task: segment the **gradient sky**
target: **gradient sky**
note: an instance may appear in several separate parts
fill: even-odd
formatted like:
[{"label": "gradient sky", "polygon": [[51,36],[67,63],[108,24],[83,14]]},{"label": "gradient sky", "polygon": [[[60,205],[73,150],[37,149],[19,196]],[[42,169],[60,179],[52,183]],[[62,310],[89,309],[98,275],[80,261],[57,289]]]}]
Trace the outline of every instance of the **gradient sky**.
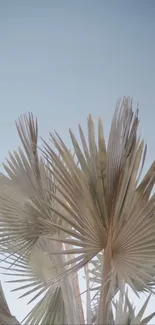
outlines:
[{"label": "gradient sky", "polygon": [[[86,119],[90,112],[96,121],[99,115],[103,118],[106,137],[109,130],[111,117],[114,110],[116,101],[120,96],[129,95],[134,99],[135,106],[139,101],[141,124],[141,133],[148,145],[148,156],[146,166],[147,168],[155,156],[155,29],[155,0],[122,1],[116,0],[111,1],[97,0],[49,0],[24,0],[0,0],[0,109],[1,113],[0,120],[0,162],[5,160],[8,150],[17,149],[19,142],[14,123],[20,114],[31,111],[39,117],[40,135],[47,139],[49,131],[57,130],[67,143],[69,143],[68,129],[70,126],[76,135],[79,122],[86,129]],[[8,294],[8,287],[6,287],[7,297],[14,314],[21,319],[23,302],[13,301],[14,294]],[[153,310],[154,299],[148,311]]]}]

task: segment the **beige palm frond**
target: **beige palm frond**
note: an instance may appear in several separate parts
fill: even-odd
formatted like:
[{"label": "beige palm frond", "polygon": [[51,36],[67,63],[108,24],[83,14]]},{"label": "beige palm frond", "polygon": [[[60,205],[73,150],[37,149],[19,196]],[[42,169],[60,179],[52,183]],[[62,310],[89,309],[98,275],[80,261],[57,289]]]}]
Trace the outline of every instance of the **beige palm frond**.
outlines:
[{"label": "beige palm frond", "polygon": [[[132,103],[129,98],[124,98],[122,102],[118,103],[112,123],[107,149],[106,150],[101,120],[99,118],[98,131],[98,147],[96,143],[94,125],[90,116],[88,119],[88,146],[81,128],[79,128],[82,145],[81,149],[72,132],[70,132],[76,156],[79,162],[80,167],[78,167],[75,160],[58,134],[50,136],[58,152],[58,154],[44,141],[44,154],[51,168],[51,172],[61,185],[60,193],[64,198],[66,202],[61,204],[68,214],[67,219],[65,213],[61,216],[72,228],[72,232],[67,227],[63,227],[62,231],[75,239],[74,246],[82,247],[81,249],[75,248],[70,252],[66,250],[66,254],[72,253],[79,254],[76,260],[76,270],[85,265],[94,256],[103,249],[104,251],[104,274],[102,274],[103,284],[103,290],[101,290],[101,296],[99,310],[102,317],[97,321],[103,323],[103,318],[106,319],[108,303],[107,301],[109,293],[117,281],[121,290],[123,281],[130,285],[134,291],[145,289],[150,291],[154,283],[155,267],[155,247],[154,243],[155,233],[155,222],[154,213],[155,195],[150,196],[155,180],[155,163],[153,163],[143,180],[138,184],[140,175],[142,170],[146,154],[146,148],[143,142],[137,137],[138,117],[138,112],[134,115],[132,109]],[[70,261],[70,269],[66,271],[69,274],[75,270],[75,259]],[[52,227],[53,223],[49,220],[43,222],[46,229]],[[66,239],[62,237],[56,240],[64,242]]]},{"label": "beige palm frond", "polygon": [[[1,245],[5,246],[10,248],[15,246],[19,252],[25,248],[25,252],[33,247],[33,246],[43,231],[41,224],[37,223],[35,228],[35,224],[39,214],[37,207],[32,203],[30,204],[29,199],[22,194],[17,186],[12,186],[12,183],[11,186],[4,186],[0,193],[0,207],[1,205],[0,212],[0,241]],[[31,204],[33,206],[33,214],[31,213]]]},{"label": "beige palm frond", "polygon": [[[38,157],[37,148],[37,137],[38,129],[34,122],[33,116],[29,114],[29,117],[24,117],[24,120],[20,119],[17,126],[26,154],[20,149],[18,153],[14,152],[14,156],[10,154],[10,161],[8,160],[8,166],[3,165],[8,173],[9,178],[1,174],[0,179],[0,231],[1,237],[0,241],[3,246],[3,252],[5,252],[4,260],[6,261],[5,269],[9,271],[4,274],[12,276],[23,276],[20,280],[14,279],[13,283],[19,284],[15,290],[23,290],[27,291],[21,297],[34,295],[29,301],[33,301],[42,294],[46,295],[47,305],[51,306],[51,313],[45,310],[44,297],[34,308],[27,319],[34,321],[33,315],[36,315],[36,310],[42,315],[42,319],[48,319],[51,323],[61,321],[62,316],[59,319],[59,310],[64,310],[64,319],[71,324],[75,324],[83,322],[83,314],[77,315],[80,307],[76,294],[78,279],[70,279],[66,282],[62,282],[53,286],[52,280],[53,276],[59,275],[59,269],[54,265],[58,264],[59,266],[63,264],[63,256],[53,255],[55,246],[52,240],[44,237],[46,233],[39,220],[42,216],[53,221],[53,223],[57,223],[61,229],[63,223],[58,215],[62,213],[63,209],[54,198],[55,194],[60,199],[62,194],[57,193],[57,185],[50,171],[49,166],[45,166],[43,159]],[[55,227],[50,231],[50,235],[60,234],[60,230]],[[53,313],[52,308],[52,303],[58,305],[57,312]],[[61,246],[63,250],[62,243],[56,243],[57,250],[60,251]],[[53,211],[47,207],[52,204]],[[72,311],[69,310],[72,303]],[[47,202],[43,206],[42,202]],[[68,263],[66,258],[66,264]]]},{"label": "beige palm frond", "polygon": [[[155,264],[155,194],[151,195],[155,180],[155,161],[151,166],[144,178],[140,181],[146,154],[146,147],[137,135],[138,121],[138,109],[134,115],[132,108],[132,102],[128,97],[118,102],[113,118],[107,147],[106,148],[101,118],[98,123],[98,140],[96,141],[94,124],[90,115],[88,119],[88,142],[80,126],[79,131],[81,142],[81,146],[70,130],[70,134],[75,154],[73,155],[58,134],[50,134],[52,147],[45,142],[42,152],[44,159],[39,157],[37,149],[38,128],[31,114],[18,122],[17,128],[24,147],[25,154],[21,149],[12,155],[5,166],[9,179],[1,175],[2,183],[7,183],[0,190],[0,241],[6,250],[11,248],[11,269],[13,264],[18,265],[18,259],[14,251],[15,247],[21,263],[29,264],[27,258],[31,256],[29,261],[33,271],[39,269],[37,264],[40,257],[45,263],[46,267],[41,268],[41,275],[36,273],[36,277],[49,278],[46,284],[47,292],[53,287],[58,288],[61,282],[62,296],[67,292],[67,281],[71,281],[71,291],[74,286],[72,281],[74,274],[84,267],[97,255],[101,252],[104,264],[101,268],[99,303],[96,324],[107,324],[110,313],[111,299],[119,289],[121,296],[124,292],[126,283],[136,292],[141,291],[152,291],[154,286]],[[50,278],[51,272],[47,255],[39,257],[37,244],[44,236],[52,243],[50,254],[50,258],[57,259],[55,266],[57,271]],[[70,315],[70,306],[69,293],[65,309],[66,317],[77,321],[76,315]],[[74,293],[70,291],[70,299],[74,297]],[[31,315],[33,321],[34,317],[35,309]],[[52,248],[56,243],[56,251]],[[58,289],[56,295],[60,293]]]},{"label": "beige palm frond", "polygon": [[[54,210],[62,210],[62,207],[58,208],[58,204],[51,194],[55,195],[56,191],[56,182],[49,170],[49,166],[45,167],[44,159],[38,155],[38,150],[37,146],[38,142],[38,125],[31,113],[27,116],[21,117],[16,124],[18,132],[24,148],[24,152],[20,148],[18,152],[14,151],[14,154],[9,154],[10,159],[7,159],[7,165],[3,164],[4,167],[9,177],[0,174],[0,205],[1,209],[0,226],[0,242],[7,247],[7,243],[14,245],[18,241],[18,249],[25,247],[25,249],[31,248],[39,237],[44,232],[44,228],[39,222],[39,217],[43,215],[46,220],[46,218],[51,220],[51,213],[52,215],[52,221],[61,224],[61,219],[55,214]],[[50,233],[54,234],[58,230],[54,227]],[[49,210],[48,204],[52,205],[54,211]],[[46,204],[41,204],[44,200]]]},{"label": "beige palm frond", "polygon": [[0,282],[0,324],[3,325],[11,325],[9,324],[16,325],[20,325],[20,324],[16,318],[12,315],[8,306],[7,302],[5,298],[1,284]]},{"label": "beige palm frond", "polygon": [[[16,288],[11,291],[25,291],[20,296],[20,298],[29,297],[29,304],[33,301],[37,301],[36,299],[40,298],[39,302],[36,302],[35,306],[27,316],[24,324],[33,324],[40,319],[42,325],[46,320],[48,324],[62,324],[62,318],[68,324],[78,324],[82,321],[81,316],[79,313],[79,308],[76,296],[76,292],[73,291],[75,288],[71,279],[67,279],[53,285],[52,280],[55,276],[59,274],[59,270],[58,266],[63,264],[63,257],[52,253],[57,250],[61,244],[55,243],[45,237],[41,236],[31,251],[23,256],[21,260],[22,251],[19,256],[16,252],[16,248],[14,254],[11,256],[8,248],[8,258],[2,260],[4,265],[0,267],[5,270],[4,274],[16,278],[6,282],[16,284]],[[13,249],[11,247],[11,253],[13,253]],[[7,253],[5,252],[5,258]]]},{"label": "beige palm frond", "polygon": [[27,115],[29,116],[24,116],[20,118],[16,124],[18,132],[24,148],[24,152],[20,147],[17,153],[15,150],[14,154],[9,153],[9,159],[7,159],[7,165],[3,164],[4,167],[10,179],[16,184],[20,186],[20,190],[32,198],[33,195],[37,196],[38,192],[41,191],[40,180],[40,170],[39,166],[40,162],[39,160],[37,148],[38,136],[38,128],[37,121],[35,122],[32,114]]},{"label": "beige palm frond", "polygon": [[[137,315],[135,315],[135,308],[130,302],[128,297],[128,293],[127,290],[123,296],[122,295],[120,292],[118,299],[115,303],[113,302],[114,307],[115,311],[115,315],[113,315],[113,321],[113,325],[136,325],[140,324],[147,325],[152,319],[155,315],[155,312],[152,313],[148,316],[144,318],[143,317],[150,299],[151,295],[149,295],[139,311]],[[112,325],[112,323],[108,323]]]},{"label": "beige palm frond", "polygon": [[48,291],[44,296],[35,306],[27,316],[23,319],[22,323],[25,325],[30,325],[37,324],[35,325],[44,324],[50,324],[48,325],[57,324],[68,324],[65,309],[64,301],[62,295],[62,291],[60,287],[57,287],[54,292],[51,292],[51,290],[48,290]]}]

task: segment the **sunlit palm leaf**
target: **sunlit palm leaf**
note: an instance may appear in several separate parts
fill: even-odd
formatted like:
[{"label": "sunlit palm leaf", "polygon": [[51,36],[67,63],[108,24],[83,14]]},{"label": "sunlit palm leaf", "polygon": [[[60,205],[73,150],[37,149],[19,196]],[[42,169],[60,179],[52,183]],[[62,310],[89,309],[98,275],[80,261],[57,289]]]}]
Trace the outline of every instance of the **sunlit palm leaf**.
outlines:
[{"label": "sunlit palm leaf", "polygon": [[[52,255],[54,252],[54,242],[41,236],[45,232],[39,220],[42,216],[53,221],[53,223],[57,222],[61,230],[63,223],[58,215],[58,210],[61,215],[63,210],[58,201],[61,196],[59,192],[57,202],[54,198],[56,191],[56,184],[49,170],[49,166],[46,169],[43,159],[39,159],[37,151],[37,137],[38,129],[34,122],[33,116],[30,114],[28,118],[20,119],[17,128],[23,144],[27,156],[19,149],[19,153],[14,152],[14,155],[10,155],[9,167],[5,165],[4,166],[10,178],[1,175],[0,201],[1,211],[0,223],[1,241],[4,251],[8,252],[7,257],[5,254],[5,270],[10,269],[5,273],[14,276],[21,276],[20,280],[16,278],[13,282],[18,286],[15,290],[25,290],[21,297],[30,296],[32,301],[42,294],[46,294],[48,305],[54,303],[56,295],[62,296],[62,303],[57,300],[56,304],[58,307],[54,315],[51,308],[52,315],[47,316],[46,311],[42,309],[44,305],[43,300],[37,305],[35,310],[38,308],[42,310],[42,318],[50,319],[52,323],[54,318],[58,319],[59,309],[63,309],[64,304],[66,318],[68,323],[76,324],[83,321],[82,314],[78,316],[79,306],[79,302],[77,306],[75,280],[67,280],[67,284],[62,282],[54,286],[50,279],[59,274],[59,269],[55,268],[57,263],[59,266],[63,264],[63,256]],[[50,229],[50,234],[60,233],[60,230],[55,228]],[[61,244],[57,243],[56,246],[58,251],[60,251]],[[34,309],[30,316],[33,320]],[[72,311],[69,310],[72,303]],[[48,258],[49,251],[51,255]],[[51,175],[53,181],[51,183]],[[50,202],[50,210],[48,207]]]},{"label": "sunlit palm leaf", "polygon": [[[105,249],[104,256],[104,262],[106,266],[102,278],[103,280],[109,278],[106,288],[103,289],[104,295],[100,308],[106,304],[107,296],[117,281],[120,288],[123,280],[131,286],[135,292],[144,288],[150,291],[154,282],[155,268],[155,246],[154,242],[155,234],[155,220],[154,216],[155,196],[150,196],[155,180],[155,165],[154,162],[147,174],[138,186],[138,181],[146,153],[144,145],[137,137],[138,114],[133,115],[132,104],[129,99],[124,99],[118,106],[114,115],[107,150],[105,148],[105,143],[102,131],[101,122],[99,119],[99,146],[96,146],[94,126],[90,116],[88,120],[88,147],[81,128],[80,133],[83,148],[81,150],[72,132],[71,137],[76,155],[81,167],[82,168],[78,168],[74,159],[60,137],[52,135],[50,136],[58,152],[58,156],[55,152],[49,145],[45,144],[44,149],[44,153],[51,168],[51,172],[61,185],[61,193],[64,197],[66,201],[66,211],[70,210],[70,215],[67,220],[68,224],[72,227],[72,235],[76,240],[74,245],[83,247],[80,261],[77,265],[76,270],[84,265],[101,250]],[[44,221],[45,228],[50,228],[50,221]],[[70,235],[68,230],[64,228],[64,233]],[[66,220],[65,213],[61,218]],[[74,266],[70,269],[74,272]],[[78,253],[77,248],[74,253]]]},{"label": "sunlit palm leaf", "polygon": [[[6,184],[0,192],[0,227],[1,243],[7,249],[10,244],[18,249],[17,255],[21,258],[20,248],[24,256],[19,263],[28,264],[27,259],[41,236],[49,236],[51,242],[57,243],[57,250],[51,249],[50,255],[58,260],[55,265],[57,272],[47,282],[43,290],[53,287],[58,288],[63,282],[62,295],[67,289],[65,280],[67,275],[71,276],[88,263],[100,252],[104,252],[104,265],[101,269],[98,317],[96,321],[99,324],[107,323],[110,312],[110,302],[117,289],[123,296],[125,283],[129,284],[135,293],[142,290],[151,291],[154,285],[155,267],[155,220],[154,216],[155,202],[155,195],[151,195],[155,180],[155,163],[153,163],[143,180],[139,183],[147,149],[137,136],[138,118],[138,110],[134,115],[132,109],[132,103],[129,98],[125,98],[118,103],[112,122],[107,149],[105,143],[101,118],[98,124],[98,146],[95,137],[95,130],[91,115],[88,119],[88,142],[80,126],[79,129],[82,147],[70,130],[71,138],[75,153],[74,157],[57,133],[50,136],[55,149],[44,142],[44,148],[42,152],[46,161],[46,166],[44,160],[39,158],[37,148],[38,129],[32,115],[19,120],[17,127],[26,155],[20,150],[18,154],[11,155],[5,168],[11,180],[5,179]],[[10,257],[17,266],[17,259],[14,251],[14,255]],[[31,265],[34,271],[34,256],[32,256]],[[69,315],[69,307],[65,306],[66,315]]]},{"label": "sunlit palm leaf", "polygon": [[49,325],[56,324],[68,324],[66,315],[65,311],[64,300],[62,296],[62,291],[60,287],[59,287],[54,291],[48,290],[48,291],[45,295],[35,306],[32,310],[25,318],[22,322],[26,325],[30,325],[49,324]]},{"label": "sunlit palm leaf", "polygon": [[[113,316],[113,324],[123,325],[136,325],[141,324],[145,325],[155,316],[155,312],[144,318],[143,317],[147,306],[150,299],[150,294],[148,297],[141,308],[137,315],[135,315],[135,309],[128,299],[128,296],[127,291],[124,295],[123,297],[121,293],[120,293],[119,297],[114,305],[115,312],[115,316]],[[109,324],[111,324],[110,321]]]},{"label": "sunlit palm leaf", "polygon": [[9,244],[9,249],[12,243],[12,247],[16,246],[18,252],[25,248],[25,252],[33,247],[39,236],[42,234],[43,230],[41,224],[37,223],[35,228],[34,226],[37,219],[39,213],[38,209],[34,206],[32,215],[31,211],[31,207],[28,198],[23,195],[16,186],[11,186],[9,187],[3,187],[3,192],[0,193],[0,206],[1,204],[0,213],[1,213],[0,218],[0,242],[7,247]]},{"label": "sunlit palm leaf", "polygon": [[[24,254],[22,257],[15,253],[3,261],[4,266],[0,267],[6,270],[4,274],[16,278],[7,282],[16,284],[16,288],[12,291],[24,291],[20,297],[21,298],[29,296],[29,303],[44,295],[25,319],[31,324],[35,321],[37,322],[40,317],[41,324],[44,324],[45,319],[50,324],[62,324],[62,319],[66,320],[67,324],[75,324],[80,323],[79,307],[78,306],[76,296],[76,292],[73,291],[74,287],[71,280],[67,279],[58,283],[55,285],[52,284],[52,280],[59,272],[57,265],[63,264],[63,257],[55,254],[53,256],[54,250],[58,249],[61,244],[56,243],[44,237],[40,237],[33,249],[28,254]],[[13,252],[12,247],[10,252]],[[53,312],[53,306],[55,307]]]},{"label": "sunlit palm leaf", "polygon": [[[17,234],[14,227],[18,226],[19,233],[21,230],[22,226],[24,226],[21,236],[23,240],[28,240],[24,238],[30,229],[31,227],[31,239],[33,240],[38,237],[42,230],[36,227],[40,227],[37,221],[40,212],[45,218],[49,218],[49,210],[47,206],[41,204],[42,200],[45,200],[51,204],[52,200],[51,191],[55,192],[54,184],[50,180],[51,175],[45,165],[42,158],[38,156],[37,144],[38,138],[38,127],[31,113],[29,116],[25,116],[19,119],[17,123],[17,129],[23,145],[25,152],[19,149],[19,152],[14,152],[14,155],[10,154],[10,160],[7,159],[8,165],[3,164],[9,178],[1,174],[0,183],[0,190],[1,212],[2,216],[1,221],[4,228],[8,229],[8,232],[5,237],[5,241],[15,238]],[[26,206],[30,201],[35,207],[33,217],[31,214],[31,207],[27,208]],[[55,221],[55,216],[53,212],[52,215],[53,221]],[[0,227],[0,231],[3,232],[5,230]],[[2,232],[2,236],[1,238],[4,237]],[[46,188],[46,191],[43,189]]]},{"label": "sunlit palm leaf", "polygon": [[[48,164],[46,168],[43,158],[39,158],[37,145],[38,137],[38,130],[37,121],[35,121],[31,113],[27,116],[21,117],[16,124],[18,132],[24,148],[23,152],[20,148],[18,153],[14,151],[14,155],[10,154],[10,160],[7,159],[8,165],[3,164],[9,178],[0,173],[0,205],[1,209],[0,226],[0,240],[7,248],[7,243],[14,245],[18,242],[18,249],[25,247],[25,250],[32,248],[39,236],[45,231],[38,219],[44,216],[45,220],[50,218],[54,223],[57,222],[61,227],[63,223],[58,215],[58,211],[62,214],[63,209],[53,197],[56,193],[56,187],[59,187],[51,173]],[[53,228],[50,227],[50,234],[59,233],[59,229]],[[61,198],[60,192],[57,196]]]}]

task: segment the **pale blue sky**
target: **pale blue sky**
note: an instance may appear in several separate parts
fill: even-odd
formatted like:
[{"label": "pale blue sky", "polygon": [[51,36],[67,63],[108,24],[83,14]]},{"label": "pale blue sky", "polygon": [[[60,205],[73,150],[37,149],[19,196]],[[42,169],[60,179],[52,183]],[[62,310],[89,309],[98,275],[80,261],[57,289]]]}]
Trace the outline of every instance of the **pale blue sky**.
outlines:
[{"label": "pale blue sky", "polygon": [[16,149],[19,144],[14,124],[15,119],[22,113],[31,111],[38,116],[40,128],[40,134],[47,139],[48,132],[56,129],[65,140],[69,142],[68,131],[69,126],[76,134],[78,122],[85,126],[87,117],[90,112],[95,119],[101,115],[104,123],[106,136],[108,131],[110,122],[117,98],[124,95],[131,95],[136,103],[139,102],[142,134],[148,144],[148,153],[147,166],[155,156],[155,62],[155,0],[139,0],[135,1],[115,0],[111,1],[97,0],[50,0],[30,0],[0,0],[0,6],[0,128],[0,161],[4,160],[9,150]]}]

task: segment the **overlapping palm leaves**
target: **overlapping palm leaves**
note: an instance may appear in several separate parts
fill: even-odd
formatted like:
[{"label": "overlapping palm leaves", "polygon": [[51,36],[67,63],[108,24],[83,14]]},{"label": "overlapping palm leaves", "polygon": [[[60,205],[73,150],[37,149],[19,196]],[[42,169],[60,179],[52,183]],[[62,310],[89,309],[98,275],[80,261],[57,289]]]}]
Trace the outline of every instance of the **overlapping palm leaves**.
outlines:
[{"label": "overlapping palm leaves", "polygon": [[[6,281],[17,285],[15,289],[11,291],[25,291],[20,295],[20,299],[29,296],[29,303],[36,300],[36,305],[27,316],[24,320],[24,324],[45,324],[43,323],[52,324],[68,324],[80,322],[80,311],[72,294],[72,290],[74,287],[72,281],[67,280],[52,286],[52,279],[54,275],[60,273],[57,269],[56,265],[61,258],[51,254],[51,251],[53,254],[55,247],[57,250],[57,244],[52,243],[44,237],[40,237],[35,246],[31,250],[31,251],[20,258],[19,253],[11,255],[5,261],[6,266],[2,266],[3,269],[7,270],[4,274],[15,278],[14,280]],[[70,311],[70,306],[72,303],[72,308]],[[36,299],[39,298],[39,301]]]},{"label": "overlapping palm leaves", "polygon": [[[85,266],[100,252],[104,252],[104,262],[101,271],[101,280],[99,296],[99,303],[96,322],[100,324],[108,323],[111,300],[119,289],[123,295],[126,282],[137,293],[141,291],[152,291],[154,285],[155,267],[155,195],[151,195],[155,180],[155,162],[141,181],[141,176],[146,154],[146,147],[137,135],[138,119],[138,111],[134,114],[132,110],[132,103],[127,97],[118,103],[112,122],[108,143],[106,148],[101,118],[98,123],[98,145],[95,136],[95,128],[91,116],[88,119],[88,142],[80,126],[79,131],[81,142],[80,146],[71,130],[70,134],[74,149],[75,155],[72,154],[58,134],[50,134],[52,145],[43,142],[42,154],[44,158],[39,159],[37,145],[38,129],[32,115],[19,120],[17,126],[26,154],[20,149],[18,153],[11,154],[8,164],[4,166],[10,178],[1,177],[2,188],[0,195],[0,204],[1,214],[0,223],[1,245],[10,252],[10,245],[18,251],[12,251],[13,257],[13,265],[17,265],[19,259],[26,267],[28,258],[41,237],[51,242],[50,255],[57,260],[52,267],[58,271],[52,273],[51,268],[49,273],[54,274],[48,281],[48,289],[55,288],[58,294],[58,285],[61,281],[62,298],[64,293],[63,285],[72,278],[70,285],[72,297],[74,297],[73,290],[74,285],[73,276],[81,268]],[[74,308],[78,307],[78,313],[82,314],[79,299],[75,298]],[[66,307],[65,313],[69,315],[68,307]],[[52,250],[55,244],[57,249]],[[76,316],[73,320],[78,321]]]},{"label": "overlapping palm leaves", "polygon": [[128,296],[128,292],[126,291],[123,296],[120,292],[118,299],[117,298],[116,302],[112,302],[114,309],[111,308],[111,320],[110,324],[113,325],[117,324],[124,325],[134,325],[141,324],[145,325],[150,321],[151,321],[154,316],[155,316],[155,312],[146,317],[144,317],[144,314],[145,312],[150,299],[150,294],[137,314],[135,316],[135,308],[130,302]]},{"label": "overlapping palm leaves", "polygon": [[[96,144],[94,126],[90,116],[88,120],[88,146],[80,127],[80,133],[83,150],[83,153],[74,136],[71,131],[71,136],[77,158],[81,168],[78,168],[68,149],[58,135],[50,135],[62,159],[62,162],[51,147],[45,144],[45,148],[46,156],[51,167],[54,175],[61,184],[61,193],[69,204],[71,209],[70,216],[67,221],[74,227],[73,234],[75,241],[75,245],[82,247],[81,252],[81,260],[77,267],[85,265],[91,257],[95,256],[99,251],[104,250],[104,272],[102,277],[104,286],[102,286],[100,302],[100,309],[98,322],[104,323],[107,313],[108,297],[117,281],[120,290],[124,281],[130,285],[134,291],[146,289],[150,291],[154,280],[154,264],[155,248],[154,244],[155,228],[154,207],[155,195],[150,196],[155,180],[155,164],[153,163],[143,180],[138,184],[146,153],[146,149],[143,142],[137,137],[138,115],[138,111],[134,116],[132,109],[130,100],[125,99],[117,106],[112,123],[107,149],[106,151],[101,121],[99,119],[98,132],[98,148]],[[68,229],[63,229],[66,233]],[[56,168],[52,165],[55,163]]]},{"label": "overlapping palm leaves", "polygon": [[[6,274],[13,276],[21,276],[20,280],[10,281],[19,284],[19,289],[25,289],[28,291],[21,296],[24,297],[29,294],[34,297],[29,300],[33,300],[44,293],[45,295],[37,305],[37,314],[43,322],[46,320],[52,324],[61,322],[77,324],[81,322],[80,303],[76,308],[76,303],[74,298],[71,293],[75,285],[73,279],[67,280],[54,286],[51,280],[54,274],[58,274],[56,263],[63,264],[63,256],[50,255],[62,247],[61,243],[54,244],[50,239],[45,238],[45,230],[39,222],[39,216],[43,216],[48,219],[50,216],[53,222],[57,221],[58,225],[62,225],[60,218],[50,211],[46,205],[42,206],[42,201],[52,204],[53,208],[58,209],[58,204],[51,196],[50,191],[56,193],[54,182],[51,182],[50,176],[48,170],[44,164],[43,159],[39,160],[37,150],[37,123],[35,127],[33,116],[29,114],[29,118],[25,117],[24,121],[19,120],[18,131],[23,143],[27,156],[19,149],[19,154],[15,152],[13,157],[10,153],[10,161],[8,161],[9,167],[5,165],[4,166],[10,178],[1,175],[1,191],[0,195],[1,209],[1,213],[0,224],[2,253],[5,254],[5,264],[2,268],[10,270]],[[34,308],[28,317],[28,322],[35,323],[36,308]],[[54,228],[50,231],[50,235],[60,234],[60,231]],[[69,309],[72,302],[72,310]],[[46,309],[44,300],[46,298]],[[61,206],[58,210],[62,211]],[[47,191],[43,191],[45,187]],[[54,313],[52,307],[54,305]],[[47,308],[50,303],[49,309]]]}]

